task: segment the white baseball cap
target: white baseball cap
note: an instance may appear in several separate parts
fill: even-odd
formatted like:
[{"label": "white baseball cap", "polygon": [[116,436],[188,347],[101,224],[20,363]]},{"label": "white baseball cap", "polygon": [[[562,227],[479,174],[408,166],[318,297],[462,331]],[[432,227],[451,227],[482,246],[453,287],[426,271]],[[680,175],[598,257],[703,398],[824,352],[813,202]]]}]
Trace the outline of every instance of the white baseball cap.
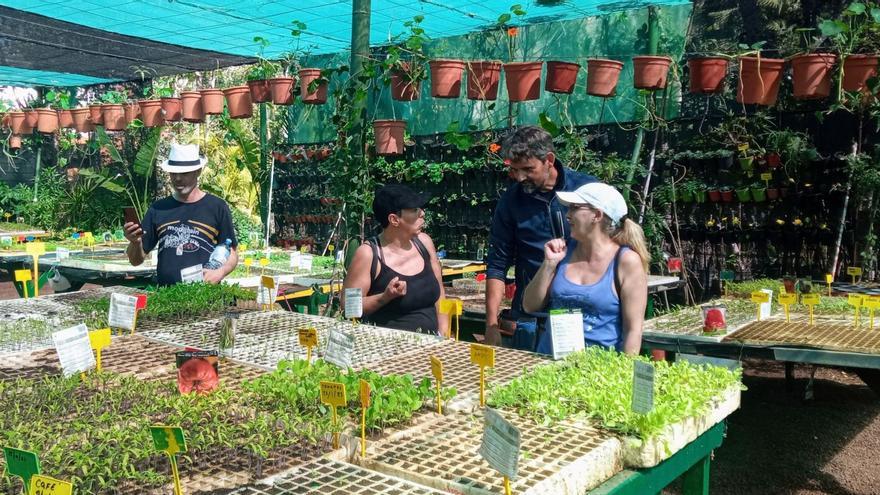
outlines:
[{"label": "white baseball cap", "polygon": [[167,160],[161,162],[160,167],[167,172],[172,173],[185,173],[194,171],[203,168],[207,161],[206,157],[200,156],[198,144],[182,145],[175,142],[171,144],[171,149]]},{"label": "white baseball cap", "polygon": [[569,206],[573,204],[588,204],[601,211],[611,219],[613,225],[617,226],[628,213],[628,207],[621,193],[613,187],[607,184],[599,182],[593,182],[581,186],[574,191],[557,192],[556,195],[560,202],[565,206]]}]

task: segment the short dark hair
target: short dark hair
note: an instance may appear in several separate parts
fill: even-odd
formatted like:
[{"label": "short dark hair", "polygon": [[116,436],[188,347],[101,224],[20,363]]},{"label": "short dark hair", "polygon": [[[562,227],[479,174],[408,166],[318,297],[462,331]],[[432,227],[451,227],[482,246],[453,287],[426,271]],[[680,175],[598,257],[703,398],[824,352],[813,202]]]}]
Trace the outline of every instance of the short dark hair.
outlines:
[{"label": "short dark hair", "polygon": [[387,228],[389,224],[388,216],[393,213],[400,214],[403,209],[416,208],[420,208],[424,206],[430,198],[429,194],[417,193],[405,185],[399,184],[387,184],[376,191],[373,202],[373,211],[375,220],[378,221],[383,229]]},{"label": "short dark hair", "polygon": [[506,138],[503,144],[503,157],[512,161],[519,161],[534,158],[546,160],[548,153],[555,152],[552,140],[552,136],[543,128],[536,126],[523,126],[518,128]]}]

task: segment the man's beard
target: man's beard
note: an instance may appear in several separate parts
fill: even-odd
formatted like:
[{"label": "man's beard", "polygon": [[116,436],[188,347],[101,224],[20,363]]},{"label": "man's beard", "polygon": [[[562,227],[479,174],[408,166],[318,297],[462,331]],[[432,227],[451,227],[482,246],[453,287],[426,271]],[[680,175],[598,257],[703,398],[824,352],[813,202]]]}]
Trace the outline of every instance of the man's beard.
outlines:
[{"label": "man's beard", "polygon": [[532,194],[536,191],[537,187],[536,185],[528,181],[525,181],[521,183],[523,191],[528,194]]}]

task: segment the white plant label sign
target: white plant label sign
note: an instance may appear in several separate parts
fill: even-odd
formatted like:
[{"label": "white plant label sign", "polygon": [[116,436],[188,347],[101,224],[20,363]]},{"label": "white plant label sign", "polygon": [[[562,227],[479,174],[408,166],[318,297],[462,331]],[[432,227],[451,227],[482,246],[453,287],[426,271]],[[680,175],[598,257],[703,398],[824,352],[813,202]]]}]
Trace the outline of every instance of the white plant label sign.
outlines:
[{"label": "white plant label sign", "polygon": [[646,414],[651,411],[653,407],[654,391],[654,367],[650,364],[640,361],[634,361],[633,384],[632,409],[635,413]]},{"label": "white plant label sign", "polygon": [[290,253],[289,264],[289,268],[297,271],[300,267],[302,253],[298,251],[294,251]]},{"label": "white plant label sign", "polygon": [[324,359],[342,369],[347,369],[351,367],[353,354],[355,345],[355,337],[338,329],[334,328],[329,331],[328,344],[325,352]]},{"label": "white plant label sign", "polygon": [[58,261],[62,261],[70,258],[70,250],[66,248],[59,247],[57,248],[56,249],[56,260]]},{"label": "white plant label sign", "polygon": [[495,409],[485,408],[484,429],[479,453],[491,467],[510,479],[515,480],[517,475],[520,452],[520,431],[512,424],[506,420]]},{"label": "white plant label sign", "polygon": [[273,287],[268,287],[263,284],[263,280],[261,278],[257,296],[257,304],[264,305],[273,305],[276,300],[278,291],[279,281],[278,277],[272,277],[274,281]]},{"label": "white plant label sign", "polygon": [[582,314],[578,309],[570,312],[567,310],[551,310],[549,317],[551,336],[553,360],[558,360],[574,352],[580,351],[585,349]]},{"label": "white plant label sign", "polygon": [[202,265],[195,265],[190,267],[184,268],[180,270],[181,278],[182,283],[204,282],[203,273],[203,269]]},{"label": "white plant label sign", "polygon": [[344,291],[344,304],[345,318],[348,319],[361,318],[363,315],[363,296],[361,288],[346,288]]},{"label": "white plant label sign", "polygon": [[53,341],[64,376],[69,376],[95,368],[96,364],[95,358],[91,347],[88,330],[85,324],[81,324],[58,331],[52,334]]},{"label": "white plant label sign", "polygon": [[123,329],[134,330],[136,316],[137,296],[128,295],[117,293],[111,293],[108,321],[108,325],[112,328],[119,328]]},{"label": "white plant label sign", "polygon": [[300,264],[300,269],[309,272],[312,270],[313,260],[313,255],[311,254],[305,253],[301,255]]}]

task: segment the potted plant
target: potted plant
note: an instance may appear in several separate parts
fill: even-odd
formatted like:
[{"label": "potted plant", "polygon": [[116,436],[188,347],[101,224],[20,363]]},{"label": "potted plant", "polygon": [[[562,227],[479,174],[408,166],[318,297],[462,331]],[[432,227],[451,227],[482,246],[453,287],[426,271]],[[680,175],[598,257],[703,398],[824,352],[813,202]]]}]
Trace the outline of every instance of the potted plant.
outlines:
[{"label": "potted plant", "polygon": [[662,89],[666,87],[669,68],[672,62],[671,58],[667,56],[646,55],[633,57],[634,83],[634,87],[638,89],[655,90]]},{"label": "potted plant", "polygon": [[166,120],[163,111],[163,99],[173,96],[173,89],[170,87],[161,87],[153,84],[145,92],[145,99],[139,100],[141,119],[146,127],[155,127],[162,126]]},{"label": "potted plant", "polygon": [[[715,94],[720,93],[723,89],[723,83],[727,73],[729,63],[729,59],[725,56],[712,54],[707,56],[700,56],[691,58],[687,61],[690,92],[696,94]],[[719,44],[714,40],[703,40],[703,45],[715,45]]]},{"label": "potted plant", "polygon": [[869,5],[864,2],[852,2],[843,11],[839,19],[823,19],[819,21],[818,27],[822,35],[828,38],[842,61],[838,66],[837,83],[837,100],[841,99],[840,91],[865,91],[869,79],[876,76],[878,68],[878,55],[868,50],[876,50],[878,46],[871,46],[866,42],[871,34],[877,31],[877,25],[880,21],[880,11],[875,5]]},{"label": "potted plant", "polygon": [[502,64],[498,61],[470,61],[466,63],[467,67],[467,95],[468,99],[477,100],[495,100],[497,96],[500,78],[500,73]]},{"label": "potted plant", "polygon": [[750,188],[751,196],[754,201],[758,203],[765,202],[767,198],[766,191],[766,187],[765,182],[757,181],[753,182]]},{"label": "potted plant", "polygon": [[726,186],[720,188],[720,197],[722,202],[729,203],[733,201],[734,194],[731,188]]},{"label": "potted plant", "polygon": [[300,95],[303,103],[308,104],[320,105],[326,103],[329,80],[330,75],[335,71],[332,69],[304,68],[299,71],[300,85]]},{"label": "potted plant", "polygon": [[295,78],[290,75],[301,68],[299,60],[308,54],[300,48],[300,36],[307,28],[306,24],[294,19],[291,34],[296,41],[296,45],[293,50],[284,54],[281,61],[281,75],[270,79],[269,84],[271,94],[272,102],[277,105],[289,105],[293,103],[294,99],[294,94],[293,90],[295,83]]},{"label": "potted plant", "polygon": [[511,14],[504,14],[496,21],[496,32],[506,40],[509,61],[502,66],[505,76],[505,80],[509,101],[516,102],[534,100],[540,98],[542,62],[538,61],[515,62],[518,58],[525,59],[525,49],[519,58],[517,52],[517,41],[520,37],[520,27],[508,25],[513,15],[521,18],[527,14],[520,5],[513,5],[510,9]]},{"label": "potted plant", "polygon": [[109,131],[119,131],[125,129],[128,123],[125,117],[123,105],[126,101],[126,96],[120,91],[108,91],[101,96],[102,121],[105,129]]},{"label": "potted plant", "polygon": [[832,69],[837,58],[834,53],[817,53],[817,49],[822,42],[822,38],[811,37],[809,33],[814,30],[809,28],[800,28],[792,31],[780,41],[780,47],[783,52],[793,52],[790,62],[792,67],[792,79],[793,89],[792,96],[796,99],[824,99],[830,94]]},{"label": "potted plant", "polygon": [[51,107],[51,102],[47,102],[46,107],[36,109],[37,114],[38,116],[36,128],[38,132],[48,134],[55,133],[58,129],[59,123],[59,119],[57,110]]},{"label": "potted plant", "polygon": [[381,155],[400,154],[404,152],[406,121],[398,120],[376,120],[373,124],[377,154]]},{"label": "potted plant", "polygon": [[623,62],[608,59],[594,58],[587,61],[587,94],[600,97],[607,97],[614,96],[620,73],[624,65]]},{"label": "potted plant", "polygon": [[429,62],[431,83],[431,96],[437,98],[457,98],[460,94],[462,75],[465,64],[462,60],[446,59],[436,59]]},{"label": "potted plant", "polygon": [[94,125],[90,119],[90,107],[80,107],[78,108],[71,109],[71,114],[74,124],[74,129],[78,132],[89,132],[94,131]]},{"label": "potted plant", "polygon": [[235,86],[223,89],[224,96],[225,96],[230,118],[237,119],[250,118],[253,113],[251,94],[249,87],[245,85],[240,86]]},{"label": "potted plant", "polygon": [[738,188],[735,191],[738,201],[745,203],[751,201],[750,189],[748,185]]},{"label": "potted plant", "polygon": [[761,48],[766,42],[759,42],[750,46],[741,44],[740,48],[748,51],[738,56],[739,61],[737,101],[744,104],[755,104],[767,106],[775,105],[778,95],[778,91],[784,67],[784,59],[761,58]]},{"label": "potted plant", "polygon": [[65,91],[59,91],[51,90],[46,93],[46,99],[50,104],[58,110],[58,123],[60,128],[74,128],[74,124],[71,109],[71,96],[69,92]]},{"label": "potted plant", "polygon": [[419,15],[405,22],[404,26],[408,29],[408,33],[402,33],[392,38],[392,44],[387,47],[387,53],[382,63],[382,76],[385,83],[390,84],[392,99],[399,101],[412,101],[419,98],[421,81],[427,80],[426,57],[423,50],[424,45],[429,39],[420,24],[424,20],[424,16]]},{"label": "potted plant", "polygon": [[572,94],[581,65],[573,62],[555,61],[547,61],[547,73],[545,83],[545,90],[553,93]]},{"label": "potted plant", "polygon": [[191,123],[197,123],[204,122],[204,111],[202,105],[202,97],[200,91],[181,91],[180,96],[182,108],[182,119]]},{"label": "potted plant", "polygon": [[254,36],[253,41],[258,44],[258,62],[249,69],[246,76],[248,86],[251,93],[251,98],[254,103],[261,103],[269,101],[271,97],[269,82],[279,71],[279,65],[265,58],[264,55],[265,50],[270,44],[268,40],[260,36]]}]

